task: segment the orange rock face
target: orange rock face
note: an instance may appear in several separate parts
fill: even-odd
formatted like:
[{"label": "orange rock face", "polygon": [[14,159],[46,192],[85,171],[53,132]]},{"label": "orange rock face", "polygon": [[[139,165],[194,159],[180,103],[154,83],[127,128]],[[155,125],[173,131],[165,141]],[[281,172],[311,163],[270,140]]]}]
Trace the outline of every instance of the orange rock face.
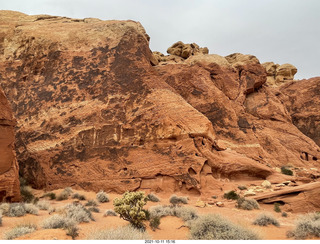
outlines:
[{"label": "orange rock face", "polygon": [[[154,57],[149,48],[149,38],[140,24],[132,21],[102,21],[94,19],[80,20],[49,16],[29,16],[14,12],[0,11],[1,34],[0,55],[1,84],[12,104],[18,122],[17,141],[17,154],[22,173],[35,187],[53,189],[68,186],[78,186],[84,189],[122,192],[135,189],[172,192],[180,191],[192,194],[209,194],[220,189],[224,182],[242,180],[262,180],[283,177],[273,169],[288,164],[295,166],[316,166],[320,157],[319,146],[293,124],[291,114],[282,101],[286,96],[278,98],[279,88],[270,88],[263,85],[266,81],[266,71],[254,56],[237,54],[230,55],[225,58],[211,56],[203,63],[200,56],[191,62],[188,58],[180,63],[154,66]],[[318,159],[307,162],[300,156],[304,151]]]},{"label": "orange rock face", "polygon": [[15,138],[14,133],[14,129],[16,122],[13,116],[11,108],[1,88],[0,89],[0,202],[5,201],[18,201],[20,198],[19,171],[18,162],[17,164],[16,155],[14,149],[14,144]]}]

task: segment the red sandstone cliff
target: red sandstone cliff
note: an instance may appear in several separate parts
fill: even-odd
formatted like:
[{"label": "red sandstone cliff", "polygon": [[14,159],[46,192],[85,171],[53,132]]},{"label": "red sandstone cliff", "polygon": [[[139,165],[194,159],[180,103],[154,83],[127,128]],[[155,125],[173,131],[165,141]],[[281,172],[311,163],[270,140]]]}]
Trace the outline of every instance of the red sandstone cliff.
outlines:
[{"label": "red sandstone cliff", "polygon": [[299,177],[299,167],[317,167],[320,157],[317,114],[306,121],[296,114],[303,111],[316,111],[319,105],[306,102],[302,108],[292,100],[292,96],[305,101],[296,84],[308,83],[305,92],[313,92],[312,96],[319,100],[320,91],[315,89],[320,83],[319,78],[281,86],[270,87],[266,85],[267,71],[253,55],[232,54],[226,57],[210,54],[191,45],[173,54],[183,53],[183,57],[173,55],[166,57],[153,55],[149,48],[149,38],[140,24],[133,21],[104,21],[93,19],[74,19],[50,16],[30,16],[15,12],[0,11],[0,82],[12,105],[18,123],[17,138],[17,155],[22,173],[35,187],[48,189],[76,185],[86,189],[122,192],[126,190],[149,189],[156,191],[183,191],[196,194],[205,194],[218,189],[227,181],[258,179],[267,179],[280,182],[284,177],[276,171],[276,167],[287,165],[295,166]]}]

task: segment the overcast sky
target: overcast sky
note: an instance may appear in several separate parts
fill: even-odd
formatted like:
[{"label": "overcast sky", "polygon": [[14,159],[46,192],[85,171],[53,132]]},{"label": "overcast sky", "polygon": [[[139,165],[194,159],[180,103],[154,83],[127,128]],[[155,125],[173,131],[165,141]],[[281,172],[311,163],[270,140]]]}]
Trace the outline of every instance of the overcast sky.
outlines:
[{"label": "overcast sky", "polygon": [[166,49],[175,42],[180,40],[186,43],[195,42],[201,46],[210,48],[208,52],[225,56],[235,52],[255,55],[261,62],[272,61],[279,64],[290,63],[298,67],[298,72],[295,77],[299,79],[320,76],[320,0],[19,0],[18,0],[0,0],[0,9],[14,10],[30,14],[46,14],[64,16],[76,18],[95,17],[105,20],[114,19],[125,20],[130,19],[141,22],[151,38],[150,45],[151,50],[166,53]]}]

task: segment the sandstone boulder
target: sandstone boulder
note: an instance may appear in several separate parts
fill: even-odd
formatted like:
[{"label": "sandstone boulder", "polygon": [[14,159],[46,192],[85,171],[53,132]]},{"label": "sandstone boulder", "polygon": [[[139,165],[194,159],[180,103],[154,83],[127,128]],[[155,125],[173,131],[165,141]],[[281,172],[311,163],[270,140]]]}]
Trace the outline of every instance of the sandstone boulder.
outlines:
[{"label": "sandstone boulder", "polygon": [[208,48],[207,47],[201,48],[195,43],[188,44],[184,44],[184,43],[180,41],[175,43],[172,46],[167,49],[167,53],[173,55],[181,57],[185,59],[193,55],[202,54],[208,54],[209,52]]},{"label": "sandstone boulder", "polygon": [[19,201],[20,197],[19,168],[17,163],[16,156],[14,149],[15,148],[14,144],[15,140],[14,130],[16,123],[11,108],[5,95],[0,86],[0,202],[5,201]]},{"label": "sandstone boulder", "polygon": [[281,64],[283,65],[276,64],[272,62],[267,62],[262,64],[265,68],[267,73],[267,85],[272,86],[270,87],[278,86],[288,81],[294,80],[294,76],[297,72],[297,68],[291,64]]}]

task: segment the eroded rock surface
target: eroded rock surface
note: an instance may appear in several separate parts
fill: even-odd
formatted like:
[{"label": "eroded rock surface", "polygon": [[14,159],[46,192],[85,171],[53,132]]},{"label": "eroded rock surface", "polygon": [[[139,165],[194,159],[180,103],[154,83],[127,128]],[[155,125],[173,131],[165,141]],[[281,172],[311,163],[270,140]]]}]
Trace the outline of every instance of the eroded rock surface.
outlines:
[{"label": "eroded rock surface", "polygon": [[280,65],[273,62],[267,62],[262,64],[265,68],[267,73],[267,84],[270,86],[278,86],[288,81],[290,81],[294,80],[294,76],[297,72],[297,68],[294,65],[290,64],[284,64]]},{"label": "eroded rock surface", "polygon": [[18,201],[20,198],[19,171],[19,169],[14,148],[15,135],[14,134],[14,128],[16,124],[11,108],[6,97],[0,86],[0,202],[5,201]]},{"label": "eroded rock surface", "polygon": [[[210,194],[221,189],[228,181],[249,180],[284,179],[283,175],[274,170],[283,165],[317,167],[320,156],[319,146],[292,123],[292,114],[283,102],[287,95],[283,93],[281,99],[279,89],[264,86],[267,78],[266,70],[253,55],[233,54],[226,57],[206,54],[195,46],[190,55],[182,56],[183,47],[179,53],[173,52],[171,62],[164,61],[167,57],[158,53],[152,53],[149,48],[149,38],[140,24],[132,21],[102,21],[94,19],[81,20],[50,16],[29,16],[14,12],[0,11],[1,34],[0,55],[1,84],[12,104],[18,122],[17,141],[17,153],[22,173],[38,188],[53,189],[68,186],[77,186],[85,189],[121,192],[140,189],[171,192],[180,191],[192,194]],[[317,160],[306,161],[301,155],[305,151]]]}]

